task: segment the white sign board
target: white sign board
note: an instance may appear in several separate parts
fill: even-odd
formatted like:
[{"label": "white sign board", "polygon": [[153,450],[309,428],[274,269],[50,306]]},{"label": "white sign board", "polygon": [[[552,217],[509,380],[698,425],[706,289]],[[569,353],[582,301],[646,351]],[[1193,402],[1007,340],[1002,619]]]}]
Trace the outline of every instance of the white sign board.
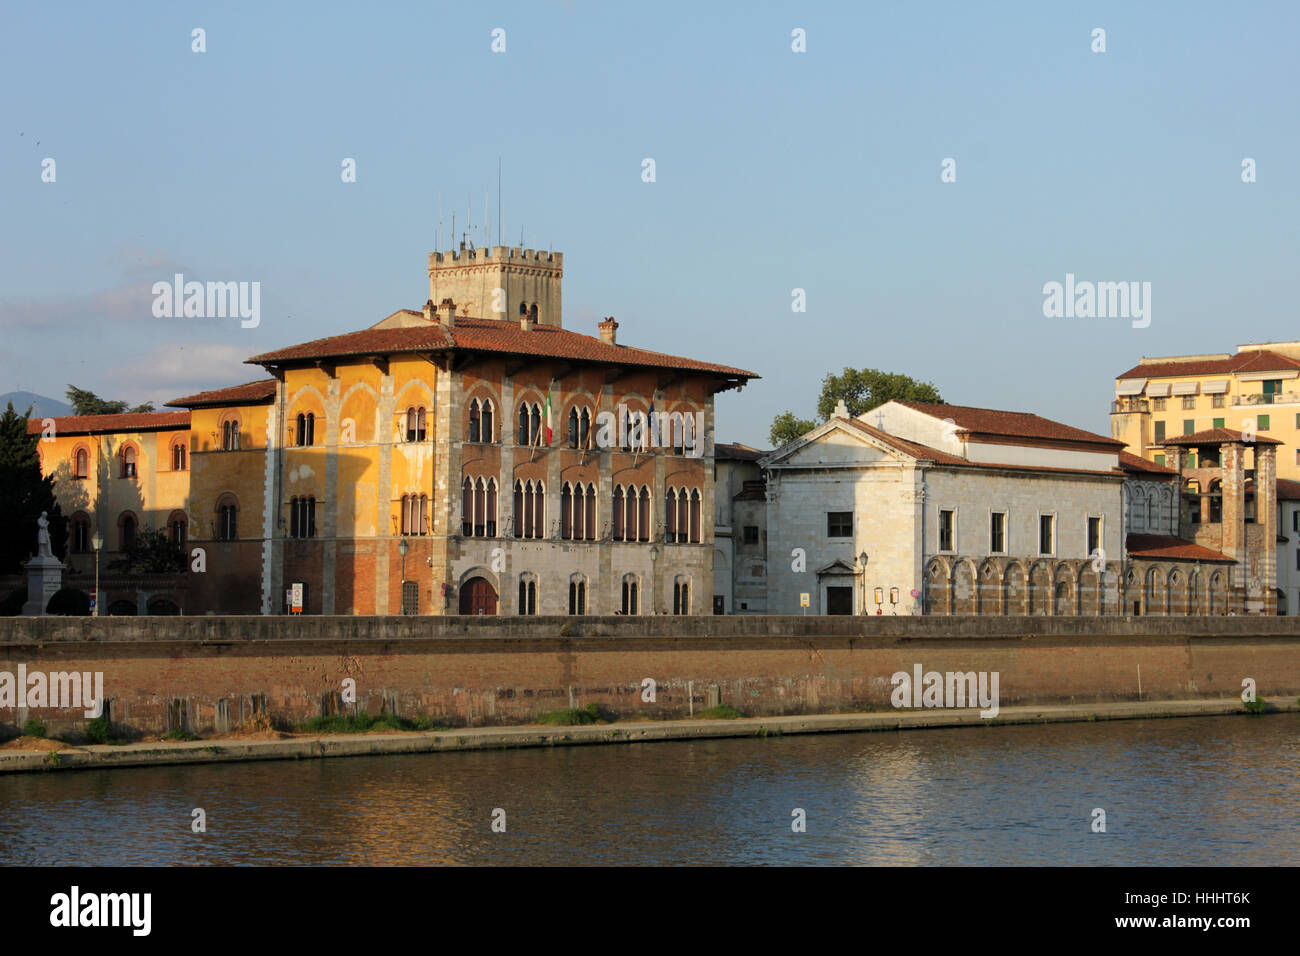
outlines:
[{"label": "white sign board", "polygon": [[289,594],[291,613],[300,614],[303,610],[303,601],[304,587],[303,583],[292,583]]},{"label": "white sign board", "polygon": [[810,592],[801,592],[800,597],[800,606],[805,608],[810,607]]}]

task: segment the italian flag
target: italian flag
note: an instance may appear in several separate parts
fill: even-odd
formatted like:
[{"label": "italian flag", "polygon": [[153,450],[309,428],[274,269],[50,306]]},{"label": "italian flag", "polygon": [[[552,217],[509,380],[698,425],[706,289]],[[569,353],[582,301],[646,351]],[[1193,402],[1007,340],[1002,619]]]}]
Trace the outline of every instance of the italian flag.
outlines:
[{"label": "italian flag", "polygon": [[546,443],[548,447],[552,445],[552,422],[551,399],[549,387],[545,405],[545,425]]}]

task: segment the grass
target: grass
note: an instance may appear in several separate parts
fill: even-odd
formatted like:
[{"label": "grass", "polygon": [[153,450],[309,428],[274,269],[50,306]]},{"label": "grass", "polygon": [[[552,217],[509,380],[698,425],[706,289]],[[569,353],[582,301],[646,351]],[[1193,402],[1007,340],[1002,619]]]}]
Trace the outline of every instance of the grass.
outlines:
[{"label": "grass", "polygon": [[22,731],[24,736],[39,738],[45,738],[47,735],[47,728],[46,724],[33,718],[26,721],[23,726]]},{"label": "grass", "polygon": [[61,756],[55,751],[48,751],[43,759],[47,763],[54,767],[57,767],[61,765]]},{"label": "grass", "polygon": [[91,743],[96,744],[117,744],[122,742],[116,735],[113,727],[107,718],[101,716],[90,721],[85,732]]},{"label": "grass", "polygon": [[606,722],[614,715],[602,709],[597,703],[590,703],[584,708],[573,708],[544,713],[538,716],[536,723],[555,726],[575,726]]},{"label": "grass", "polygon": [[444,730],[450,727],[445,721],[420,714],[409,718],[386,713],[372,718],[367,712],[363,711],[355,715],[332,715],[312,718],[297,724],[294,729],[298,732],[328,734],[362,733],[380,730],[403,732]]},{"label": "grass", "polygon": [[740,711],[735,708],[728,705],[721,705],[716,707],[711,708],[701,711],[696,715],[697,719],[730,719],[743,718],[745,715]]},{"label": "grass", "polygon": [[1266,702],[1264,698],[1256,696],[1256,700],[1245,702],[1245,708],[1250,715],[1263,715],[1266,711]]},{"label": "grass", "polygon": [[176,728],[165,735],[160,739],[172,741],[193,741],[199,739],[196,735],[186,729],[180,728]]}]

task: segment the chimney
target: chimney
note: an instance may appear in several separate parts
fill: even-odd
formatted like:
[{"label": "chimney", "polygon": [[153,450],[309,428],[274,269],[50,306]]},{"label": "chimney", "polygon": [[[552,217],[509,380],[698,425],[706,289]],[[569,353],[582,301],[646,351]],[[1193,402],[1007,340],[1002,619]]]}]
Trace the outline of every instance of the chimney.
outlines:
[{"label": "chimney", "polygon": [[432,299],[428,299],[423,307],[423,314],[426,321],[434,322],[434,313],[435,311]]},{"label": "chimney", "polygon": [[599,323],[600,337],[602,342],[611,345],[616,345],[616,332],[619,325],[613,316],[607,318]]},{"label": "chimney", "polygon": [[438,310],[441,322],[448,328],[453,328],[455,324],[455,304],[451,298],[444,298]]},{"label": "chimney", "polygon": [[530,331],[536,326],[536,318],[535,314],[530,314],[525,312],[521,312],[519,318],[519,322],[521,330],[526,331]]}]

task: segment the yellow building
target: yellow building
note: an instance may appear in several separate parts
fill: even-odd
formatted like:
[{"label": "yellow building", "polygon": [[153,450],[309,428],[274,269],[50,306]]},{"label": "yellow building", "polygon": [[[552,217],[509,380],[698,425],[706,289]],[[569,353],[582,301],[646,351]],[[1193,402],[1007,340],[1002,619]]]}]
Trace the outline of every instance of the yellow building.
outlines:
[{"label": "yellow building", "polygon": [[1111,416],[1111,436],[1126,443],[1127,451],[1163,466],[1168,460],[1163,441],[1220,428],[1268,437],[1282,443],[1277,452],[1277,477],[1300,480],[1300,342],[1271,342],[1239,345],[1236,355],[1228,353],[1147,358],[1117,377]]}]

